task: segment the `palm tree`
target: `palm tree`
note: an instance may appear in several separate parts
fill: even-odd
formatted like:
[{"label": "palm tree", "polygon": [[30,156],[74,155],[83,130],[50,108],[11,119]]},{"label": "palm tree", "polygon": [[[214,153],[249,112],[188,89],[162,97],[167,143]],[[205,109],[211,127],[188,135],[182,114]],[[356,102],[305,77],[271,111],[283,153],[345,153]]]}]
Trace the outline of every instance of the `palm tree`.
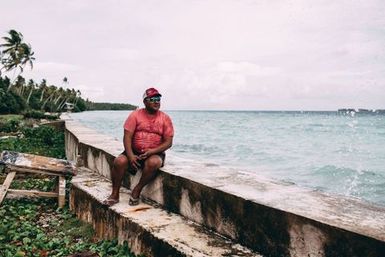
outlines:
[{"label": "palm tree", "polygon": [[81,95],[81,94],[80,90],[77,90],[76,93],[74,105],[75,107],[77,103]]},{"label": "palm tree", "polygon": [[70,100],[72,91],[71,90],[67,88],[64,93],[64,98],[63,100],[59,105],[57,109],[59,111],[61,111],[64,107],[66,103],[66,102]]},{"label": "palm tree", "polygon": [[42,81],[39,86],[39,87],[41,90],[40,102],[42,102],[44,95],[45,91],[47,88],[47,83],[46,79],[42,79]]},{"label": "palm tree", "polygon": [[52,85],[50,85],[47,89],[47,97],[41,107],[42,110],[44,110],[46,104],[54,99],[55,95],[55,94],[57,90],[56,86]]},{"label": "palm tree", "polygon": [[[63,87],[60,87],[57,93],[58,93],[58,96],[54,101],[55,106],[57,103],[62,97],[64,93],[64,91]],[[69,78],[65,77],[63,79],[63,86],[67,85],[68,83],[68,79]]]},{"label": "palm tree", "polygon": [[[68,92],[68,88],[65,92],[64,90],[61,86],[59,89],[60,96],[55,102],[56,105],[57,103],[57,101],[61,98],[63,97],[63,99],[59,104],[57,107],[57,110],[60,111],[64,106],[68,98],[67,96]],[[64,87],[68,86],[68,84],[69,82],[67,77],[64,77],[63,80],[63,85]]]},{"label": "palm tree", "polygon": [[[30,45],[24,42],[23,41],[23,35],[15,30],[11,30],[7,33],[10,35],[2,38],[5,42],[4,44],[0,44],[0,47],[5,47],[1,54],[1,62],[2,66],[0,69],[0,76],[2,70],[9,71],[14,70],[18,68],[20,69],[19,76],[23,71],[24,67],[28,64],[33,68],[33,61],[36,59],[33,57],[34,53]],[[9,86],[8,91],[11,90]]]},{"label": "palm tree", "polygon": [[14,30],[11,30],[7,33],[9,33],[9,37],[1,37],[7,42],[5,43],[0,45],[0,47],[6,47],[6,49],[2,51],[2,56],[1,63],[3,66],[0,70],[0,71],[4,69],[5,70],[7,71],[11,69],[14,65],[13,61],[12,60],[17,58],[17,52],[22,42],[22,38],[23,38],[22,34]]},{"label": "palm tree", "polygon": [[33,80],[34,79],[30,79],[28,83],[28,88],[30,88],[30,92],[29,92],[26,102],[28,106],[29,104],[30,98],[32,94],[35,87],[35,84]]},{"label": "palm tree", "polygon": [[[16,91],[15,93],[19,95],[20,96],[22,96],[25,83],[25,78],[20,75],[16,77],[15,87],[16,87],[14,91]],[[10,88],[9,86],[8,90]]]},{"label": "palm tree", "polygon": [[60,87],[57,92],[58,96],[57,97],[54,101],[55,106],[62,97],[64,93],[64,89],[61,87]]}]

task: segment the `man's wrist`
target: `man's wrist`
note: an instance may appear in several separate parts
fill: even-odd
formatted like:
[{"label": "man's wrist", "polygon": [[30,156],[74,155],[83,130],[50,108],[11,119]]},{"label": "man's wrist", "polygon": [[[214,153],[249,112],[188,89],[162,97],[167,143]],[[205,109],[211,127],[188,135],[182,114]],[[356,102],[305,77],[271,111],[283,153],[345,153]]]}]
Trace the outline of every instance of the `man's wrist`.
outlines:
[{"label": "man's wrist", "polygon": [[127,158],[131,159],[135,156],[133,155],[135,154],[131,153],[126,152]]},{"label": "man's wrist", "polygon": [[148,152],[149,155],[152,155],[160,153],[160,151],[156,149],[149,149]]}]

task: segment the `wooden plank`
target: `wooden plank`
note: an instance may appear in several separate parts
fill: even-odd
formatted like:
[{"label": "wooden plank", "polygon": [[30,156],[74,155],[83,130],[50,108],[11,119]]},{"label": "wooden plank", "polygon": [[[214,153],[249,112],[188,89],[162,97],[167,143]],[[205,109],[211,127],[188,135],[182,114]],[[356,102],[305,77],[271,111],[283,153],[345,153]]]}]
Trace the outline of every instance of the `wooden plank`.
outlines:
[{"label": "wooden plank", "polygon": [[62,176],[60,176],[58,180],[58,207],[60,208],[64,207],[65,203],[65,191],[66,181],[64,177]]},{"label": "wooden plank", "polygon": [[20,195],[34,197],[56,197],[59,195],[55,192],[47,192],[35,190],[23,190],[9,189],[8,192],[11,195]]},{"label": "wooden plank", "polygon": [[11,171],[15,171],[19,173],[27,173],[42,174],[54,176],[59,176],[61,175],[54,172],[49,172],[51,171],[37,169],[21,167],[9,164],[7,164],[6,169],[7,170],[13,172]]},{"label": "wooden plank", "polygon": [[67,174],[76,175],[76,167],[74,163],[66,160],[36,155],[16,152],[8,151],[3,151],[1,155],[1,161],[7,165],[11,165],[23,168],[37,170],[41,170],[46,171],[60,175],[65,175]]},{"label": "wooden plank", "polygon": [[9,172],[7,176],[2,186],[1,185],[0,194],[0,204],[1,204],[6,195],[9,188],[16,174],[16,172]]}]

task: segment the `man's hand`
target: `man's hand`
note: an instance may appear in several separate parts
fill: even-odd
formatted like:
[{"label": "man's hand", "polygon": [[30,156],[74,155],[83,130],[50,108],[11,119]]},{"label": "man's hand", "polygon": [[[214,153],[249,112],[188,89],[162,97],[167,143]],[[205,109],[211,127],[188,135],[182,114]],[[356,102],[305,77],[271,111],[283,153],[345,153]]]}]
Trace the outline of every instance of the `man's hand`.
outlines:
[{"label": "man's hand", "polygon": [[139,159],[141,160],[146,159],[150,156],[154,154],[154,153],[151,149],[147,149],[143,154],[139,155]]},{"label": "man's hand", "polygon": [[140,157],[136,155],[132,155],[134,156],[128,157],[129,158],[129,162],[132,167],[136,169],[138,169],[140,167],[140,163],[139,165],[138,161],[140,158]]}]

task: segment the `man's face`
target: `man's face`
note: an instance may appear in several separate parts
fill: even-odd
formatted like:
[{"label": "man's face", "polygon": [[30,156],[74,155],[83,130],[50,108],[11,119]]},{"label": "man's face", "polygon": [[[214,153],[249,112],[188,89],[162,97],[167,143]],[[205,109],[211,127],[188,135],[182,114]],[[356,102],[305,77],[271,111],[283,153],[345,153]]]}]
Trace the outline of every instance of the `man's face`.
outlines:
[{"label": "man's face", "polygon": [[145,99],[144,100],[144,104],[147,110],[151,112],[155,112],[159,110],[160,108],[160,103],[161,97],[159,96],[152,96],[154,97],[149,97]]}]

